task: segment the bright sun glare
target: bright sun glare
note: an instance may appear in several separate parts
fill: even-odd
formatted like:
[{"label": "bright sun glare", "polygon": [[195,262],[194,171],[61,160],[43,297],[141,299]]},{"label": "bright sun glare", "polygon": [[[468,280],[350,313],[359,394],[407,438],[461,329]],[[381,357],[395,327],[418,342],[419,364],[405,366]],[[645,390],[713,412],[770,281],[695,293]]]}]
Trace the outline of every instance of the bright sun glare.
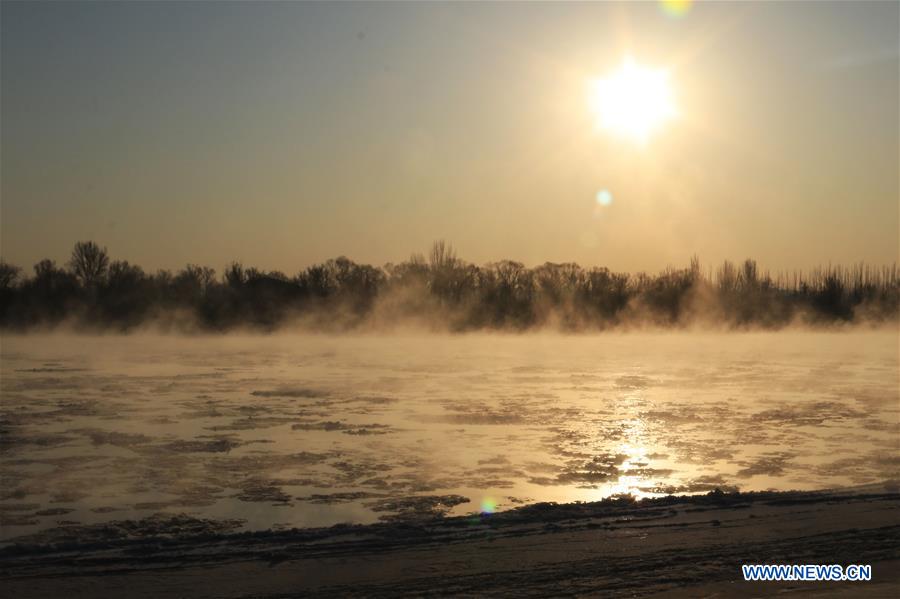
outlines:
[{"label": "bright sun glare", "polygon": [[637,64],[632,58],[627,57],[620,68],[609,76],[592,82],[590,103],[598,126],[624,138],[643,144],[654,130],[677,114],[670,85],[668,71],[648,68]]}]

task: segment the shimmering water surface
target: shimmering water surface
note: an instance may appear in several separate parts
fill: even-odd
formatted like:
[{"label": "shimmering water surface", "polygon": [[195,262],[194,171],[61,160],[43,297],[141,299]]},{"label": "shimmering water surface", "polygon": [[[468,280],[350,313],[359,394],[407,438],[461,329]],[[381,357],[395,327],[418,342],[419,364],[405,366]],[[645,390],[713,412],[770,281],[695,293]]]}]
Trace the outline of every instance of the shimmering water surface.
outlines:
[{"label": "shimmering water surface", "polygon": [[143,517],[155,513],[182,513],[212,519],[241,518],[248,529],[359,523],[433,513],[465,513],[508,508],[528,502],[594,500],[622,492],[636,495],[707,492],[712,489],[812,489],[897,479],[900,460],[900,400],[897,331],[888,332],[552,335],[381,336],[338,337],[293,335],[200,337],[138,335],[125,337],[3,336],[0,512],[4,539],[55,527]]}]

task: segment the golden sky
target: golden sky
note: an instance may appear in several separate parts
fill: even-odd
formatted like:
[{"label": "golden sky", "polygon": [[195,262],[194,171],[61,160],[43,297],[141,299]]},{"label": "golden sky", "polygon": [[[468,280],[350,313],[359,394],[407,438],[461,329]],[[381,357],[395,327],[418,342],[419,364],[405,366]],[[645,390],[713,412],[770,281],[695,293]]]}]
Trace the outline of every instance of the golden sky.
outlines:
[{"label": "golden sky", "polygon": [[[463,258],[478,263],[507,258],[531,264],[569,261],[633,271],[685,264],[693,253],[706,263],[749,257],[774,270],[837,262],[892,263],[898,258],[898,184],[900,4],[893,2],[695,3],[678,16],[649,3],[13,3],[3,2],[0,89],[1,235],[2,258],[27,268],[44,256],[64,262],[74,241],[93,238],[117,257],[154,269],[201,263],[220,269],[231,259],[292,274],[313,262],[341,255],[372,264],[402,261],[440,237],[453,243]],[[677,114],[638,143],[599,127],[590,99],[591,82],[615,72],[627,55],[643,66],[666,72]]]}]

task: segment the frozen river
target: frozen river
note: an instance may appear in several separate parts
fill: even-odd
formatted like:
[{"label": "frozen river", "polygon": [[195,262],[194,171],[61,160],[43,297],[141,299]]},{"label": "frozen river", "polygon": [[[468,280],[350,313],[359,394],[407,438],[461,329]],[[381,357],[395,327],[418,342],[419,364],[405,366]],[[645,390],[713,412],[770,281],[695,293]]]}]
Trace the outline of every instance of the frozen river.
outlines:
[{"label": "frozen river", "polygon": [[704,493],[713,490],[813,489],[897,479],[900,462],[900,400],[897,331],[891,332],[667,334],[392,336],[304,336],[300,335],[192,337],[146,335],[95,337],[52,335],[2,338],[0,509],[3,539],[56,527],[137,518],[161,512],[215,519],[240,519],[246,529],[361,523],[433,513],[461,514],[507,508],[529,502],[594,500],[616,494]]}]

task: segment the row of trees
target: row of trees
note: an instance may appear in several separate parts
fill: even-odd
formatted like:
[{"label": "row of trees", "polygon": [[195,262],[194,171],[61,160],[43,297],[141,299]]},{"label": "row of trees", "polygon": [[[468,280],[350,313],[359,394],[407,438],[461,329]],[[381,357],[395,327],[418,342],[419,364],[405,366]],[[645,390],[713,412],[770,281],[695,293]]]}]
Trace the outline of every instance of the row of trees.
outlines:
[{"label": "row of trees", "polygon": [[762,274],[751,259],[738,266],[726,261],[716,272],[703,273],[695,257],[687,269],[668,269],[656,275],[616,273],[604,268],[582,268],[573,263],[549,263],[533,268],[508,260],[478,266],[461,261],[447,243],[435,242],[428,257],[413,255],[409,261],[380,268],[356,263],[344,257],[308,267],[292,277],[277,271],[264,271],[232,262],[218,278],[214,269],[190,264],[176,274],[163,270],[150,274],[126,261],[111,261],[105,249],[92,242],[78,242],[65,268],[45,259],[34,266],[34,275],[25,277],[20,269],[0,260],[0,326],[10,331],[63,324],[126,330],[145,325],[221,331],[244,326],[267,329],[298,322],[311,328],[342,329],[364,326],[388,326],[413,321],[440,329],[459,330],[552,326],[567,330],[635,324],[674,326],[702,322],[739,326],[777,327],[797,322],[814,323],[897,320],[900,303],[900,277],[896,265],[878,269],[861,265],[850,268],[828,267],[808,273]]}]

